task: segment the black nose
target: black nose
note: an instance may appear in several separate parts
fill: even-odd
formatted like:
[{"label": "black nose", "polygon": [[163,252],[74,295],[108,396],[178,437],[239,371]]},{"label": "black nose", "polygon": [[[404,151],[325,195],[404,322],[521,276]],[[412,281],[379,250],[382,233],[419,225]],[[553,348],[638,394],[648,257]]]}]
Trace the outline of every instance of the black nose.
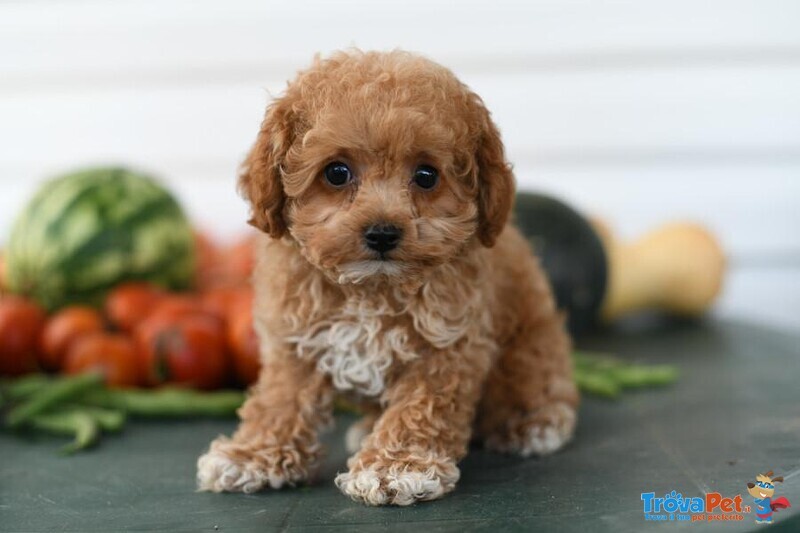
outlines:
[{"label": "black nose", "polygon": [[390,224],[376,224],[366,228],[364,234],[365,242],[369,248],[378,252],[383,253],[390,251],[397,247],[402,235],[400,228]]}]

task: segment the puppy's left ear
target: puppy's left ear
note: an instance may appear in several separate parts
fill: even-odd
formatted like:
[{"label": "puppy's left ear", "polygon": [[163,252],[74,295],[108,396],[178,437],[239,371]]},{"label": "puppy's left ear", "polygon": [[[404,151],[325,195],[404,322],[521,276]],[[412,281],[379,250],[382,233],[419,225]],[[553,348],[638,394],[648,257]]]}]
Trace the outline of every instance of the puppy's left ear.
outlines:
[{"label": "puppy's left ear", "polygon": [[477,155],[479,224],[477,232],[480,240],[486,247],[492,247],[495,243],[496,239],[506,225],[513,203],[515,192],[515,186],[513,174],[510,166],[505,159],[504,149],[499,132],[482,102],[478,100],[479,109],[482,125]]}]

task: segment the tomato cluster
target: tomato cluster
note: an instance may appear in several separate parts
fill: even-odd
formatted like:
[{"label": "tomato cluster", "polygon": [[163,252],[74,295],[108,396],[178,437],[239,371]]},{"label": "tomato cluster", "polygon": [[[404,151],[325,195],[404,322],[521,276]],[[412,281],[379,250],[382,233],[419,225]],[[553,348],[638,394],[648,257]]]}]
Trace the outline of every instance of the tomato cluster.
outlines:
[{"label": "tomato cluster", "polygon": [[93,370],[101,370],[110,386],[129,387],[174,384],[203,389],[214,389],[228,385],[234,379],[244,386],[254,382],[259,370],[258,345],[252,323],[252,291],[247,283],[252,267],[252,244],[249,239],[225,251],[217,250],[209,239],[198,235],[199,262],[197,283],[199,292],[178,294],[165,292],[154,286],[143,283],[128,283],[117,286],[107,296],[101,310],[85,306],[67,306],[48,317],[35,303],[17,296],[0,297],[0,375],[18,375],[38,370],[73,374]]}]

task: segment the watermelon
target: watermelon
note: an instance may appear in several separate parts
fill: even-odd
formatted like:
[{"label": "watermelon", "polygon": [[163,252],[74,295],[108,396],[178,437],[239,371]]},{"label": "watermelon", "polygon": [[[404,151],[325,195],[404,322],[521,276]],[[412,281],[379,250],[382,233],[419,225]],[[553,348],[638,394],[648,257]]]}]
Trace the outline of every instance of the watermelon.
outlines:
[{"label": "watermelon", "polygon": [[195,266],[195,253],[192,229],[184,213],[174,197],[150,176],[122,168],[94,168],[58,177],[44,184],[30,201],[14,224],[7,246],[6,265],[7,283],[10,291],[33,298],[49,310],[76,303],[98,304],[109,289],[120,282],[132,280],[151,282],[168,289],[180,290],[189,288],[193,281]]}]

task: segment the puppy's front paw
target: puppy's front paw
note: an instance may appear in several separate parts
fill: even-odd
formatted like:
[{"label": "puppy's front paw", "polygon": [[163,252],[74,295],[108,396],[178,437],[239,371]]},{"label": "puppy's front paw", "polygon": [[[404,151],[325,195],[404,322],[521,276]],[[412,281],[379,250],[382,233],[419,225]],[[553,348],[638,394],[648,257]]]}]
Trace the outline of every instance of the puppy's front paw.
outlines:
[{"label": "puppy's front paw", "polygon": [[308,476],[306,455],[293,446],[275,446],[257,447],[238,443],[226,437],[218,437],[211,445],[209,451],[197,460],[197,482],[199,490],[217,492],[237,492],[252,493],[268,487],[276,489],[306,480]]},{"label": "puppy's front paw", "polygon": [[560,449],[571,439],[575,429],[577,418],[575,408],[563,402],[555,402],[542,406],[534,411],[517,416],[510,420],[503,432],[490,435],[486,437],[485,444],[488,448],[505,453],[517,453],[524,457],[550,454]]},{"label": "puppy's front paw", "polygon": [[[448,458],[441,458],[434,454],[420,455],[410,455],[402,459],[390,458],[373,452],[360,454],[349,460],[350,470],[337,476],[335,482],[341,491],[355,500],[371,505],[394,505],[405,506],[420,501],[436,499],[453,490],[460,476],[460,472],[453,460]],[[372,455],[371,459],[365,458]]]}]

